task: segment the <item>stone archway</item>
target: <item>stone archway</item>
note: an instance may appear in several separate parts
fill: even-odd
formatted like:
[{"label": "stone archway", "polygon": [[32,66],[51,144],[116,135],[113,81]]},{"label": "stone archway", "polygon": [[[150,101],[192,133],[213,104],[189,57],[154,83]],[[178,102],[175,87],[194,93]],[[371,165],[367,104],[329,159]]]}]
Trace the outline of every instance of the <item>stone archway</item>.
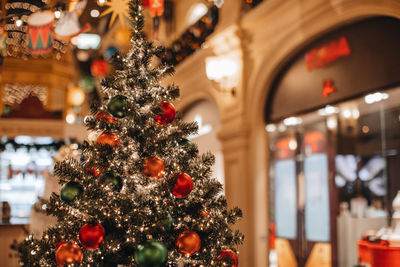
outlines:
[{"label": "stone archway", "polygon": [[[293,0],[283,4],[273,1],[260,7],[257,11],[259,16],[245,17],[242,22],[242,28],[251,41],[245,42],[246,55],[244,65],[248,67],[245,71],[244,75],[246,95],[244,121],[248,121],[250,131],[248,138],[248,172],[253,181],[248,193],[254,216],[251,220],[253,228],[254,241],[249,245],[254,261],[253,266],[267,266],[266,250],[268,245],[267,238],[268,197],[267,196],[268,179],[267,168],[268,164],[267,145],[267,138],[263,116],[265,103],[274,79],[285,64],[303,47],[313,39],[335,28],[364,18],[376,16],[387,16],[400,18],[400,3],[394,0],[386,1],[341,0],[331,1],[297,1]],[[277,25],[276,29],[269,29],[261,32],[256,30],[264,25]],[[293,13],[299,16],[293,21]]]}]

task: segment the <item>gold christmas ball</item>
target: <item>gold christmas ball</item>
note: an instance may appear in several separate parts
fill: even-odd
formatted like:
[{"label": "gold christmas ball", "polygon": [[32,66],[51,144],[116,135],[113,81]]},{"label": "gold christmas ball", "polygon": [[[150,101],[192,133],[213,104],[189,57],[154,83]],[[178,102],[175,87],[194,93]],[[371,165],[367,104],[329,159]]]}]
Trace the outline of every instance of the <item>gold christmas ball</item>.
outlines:
[{"label": "gold christmas ball", "polygon": [[155,156],[151,157],[149,157],[145,159],[144,169],[142,170],[143,174],[150,176],[157,179],[164,175],[165,171],[165,166],[163,160],[162,160]]},{"label": "gold christmas ball", "polygon": [[71,264],[75,263],[80,262],[83,260],[83,254],[79,246],[75,244],[65,243],[63,244],[57,248],[56,253],[56,260],[59,266],[64,266],[67,264]]},{"label": "gold christmas ball", "polygon": [[184,254],[188,256],[190,256],[199,251],[199,250],[201,246],[201,240],[199,236],[196,232],[188,230],[186,231],[185,231],[179,235],[176,241],[176,247],[177,245],[179,251]]}]

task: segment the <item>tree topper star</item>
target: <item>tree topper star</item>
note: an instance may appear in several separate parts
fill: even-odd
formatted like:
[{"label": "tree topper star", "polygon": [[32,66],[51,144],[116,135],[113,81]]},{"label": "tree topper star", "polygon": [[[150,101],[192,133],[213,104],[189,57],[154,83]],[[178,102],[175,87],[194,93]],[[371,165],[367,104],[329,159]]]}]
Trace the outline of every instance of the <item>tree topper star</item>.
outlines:
[{"label": "tree topper star", "polygon": [[125,20],[129,15],[128,11],[129,9],[129,1],[131,0],[112,0],[103,4],[110,7],[102,13],[101,16],[108,15],[106,14],[112,13],[110,24],[111,27],[116,18],[118,16],[122,26],[124,27],[125,25]]}]

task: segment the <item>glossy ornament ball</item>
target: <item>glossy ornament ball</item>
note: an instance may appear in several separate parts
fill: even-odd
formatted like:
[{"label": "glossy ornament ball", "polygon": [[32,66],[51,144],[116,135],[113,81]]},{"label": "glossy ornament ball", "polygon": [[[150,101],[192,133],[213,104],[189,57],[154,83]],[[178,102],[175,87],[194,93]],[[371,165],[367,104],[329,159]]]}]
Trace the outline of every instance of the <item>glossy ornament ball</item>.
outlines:
[{"label": "glossy ornament ball", "polygon": [[122,187],[122,180],[120,176],[113,172],[107,172],[102,175],[102,179],[104,183],[111,185],[112,188],[117,191],[120,191]]},{"label": "glossy ornament ball", "polygon": [[98,59],[92,62],[90,69],[92,75],[96,77],[102,77],[106,76],[109,70],[109,66],[107,62],[105,60],[101,59]]},{"label": "glossy ornament ball", "polygon": [[173,219],[169,212],[165,211],[166,212],[163,211],[159,212],[157,218],[158,222],[157,224],[158,226],[163,228],[167,231],[169,231],[172,229],[173,223]]},{"label": "glossy ornament ball", "polygon": [[143,170],[143,174],[150,176],[157,179],[164,175],[165,173],[165,166],[163,160],[162,160],[155,156],[151,157],[149,157],[145,159],[145,162]]},{"label": "glossy ornament ball", "polygon": [[80,244],[87,249],[97,249],[103,240],[105,233],[105,231],[103,227],[99,224],[96,225],[92,224],[86,224],[81,227],[79,234]]},{"label": "glossy ornament ball", "polygon": [[182,198],[185,197],[192,191],[193,187],[193,182],[191,178],[188,174],[181,172],[180,173],[176,173],[173,178],[175,179],[175,184],[172,190],[172,194],[178,198]]},{"label": "glossy ornament ball", "polygon": [[179,142],[179,145],[183,148],[187,150],[190,150],[194,148],[194,144],[188,139],[184,138]]},{"label": "glossy ornament ball", "polygon": [[208,217],[211,211],[209,209],[205,208],[201,210],[200,215],[203,217]]},{"label": "glossy ornament ball", "polygon": [[79,246],[75,244],[65,243],[64,243],[57,248],[56,253],[56,260],[59,266],[64,266],[68,264],[78,263],[82,261],[83,259],[83,254]]},{"label": "glossy ornament ball", "polygon": [[164,245],[158,242],[154,241],[147,241],[146,243],[139,245],[136,251],[134,256],[135,260],[140,267],[159,267],[163,266],[167,259],[167,254],[168,254],[167,250]]},{"label": "glossy ornament ball", "polygon": [[96,143],[101,145],[103,146],[108,145],[111,147],[115,147],[120,145],[120,141],[119,137],[115,134],[111,132],[104,132],[97,138]]},{"label": "glossy ornament ball", "polygon": [[176,245],[178,248],[179,252],[180,252],[188,256],[190,256],[199,251],[199,250],[201,246],[201,240],[199,236],[196,232],[188,230],[185,231],[179,235],[176,241]]},{"label": "glossy ornament ball", "polygon": [[113,46],[109,46],[109,48],[108,46],[104,52],[104,58],[108,61],[110,61],[111,60],[113,55],[118,52],[118,49],[117,48]]},{"label": "glossy ornament ball", "polygon": [[158,104],[161,109],[162,109],[162,113],[154,117],[155,121],[162,125],[166,125],[170,123],[174,120],[176,113],[175,107],[170,103],[165,101],[162,101]]},{"label": "glossy ornament ball", "polygon": [[95,87],[95,81],[93,77],[89,75],[84,75],[79,81],[79,86],[82,87],[85,91],[89,93],[93,91]]},{"label": "glossy ornament ball", "polygon": [[86,172],[90,173],[91,174],[96,177],[100,176],[104,171],[105,170],[101,167],[97,165],[95,165],[91,163],[87,163],[85,167]]},{"label": "glossy ornament ball", "polygon": [[67,202],[72,202],[77,196],[83,192],[83,188],[82,187],[79,183],[70,181],[62,186],[60,193],[61,199]]},{"label": "glossy ornament ball", "polygon": [[126,97],[122,95],[117,95],[113,97],[112,97],[107,105],[108,110],[114,117],[118,118],[122,118],[126,116],[127,115],[128,107],[128,102]]},{"label": "glossy ornament ball", "polygon": [[230,266],[233,267],[237,267],[238,265],[238,257],[235,252],[234,252],[231,250],[222,250],[218,257],[219,262],[220,261],[230,262],[234,263]]},{"label": "glossy ornament ball", "polygon": [[108,123],[113,123],[118,122],[118,119],[115,118],[108,113],[104,111],[98,111],[96,114],[96,118],[97,118],[104,121]]}]

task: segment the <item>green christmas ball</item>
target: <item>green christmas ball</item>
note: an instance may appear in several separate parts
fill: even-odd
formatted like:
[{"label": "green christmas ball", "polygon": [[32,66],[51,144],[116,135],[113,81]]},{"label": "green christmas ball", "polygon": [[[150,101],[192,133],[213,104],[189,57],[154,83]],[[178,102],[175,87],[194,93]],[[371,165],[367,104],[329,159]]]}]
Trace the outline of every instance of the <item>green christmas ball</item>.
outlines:
[{"label": "green christmas ball", "polygon": [[164,245],[158,242],[154,241],[147,241],[146,243],[139,245],[136,251],[134,257],[137,264],[141,267],[161,267],[166,262],[167,258],[167,250]]},{"label": "green christmas ball", "polygon": [[118,118],[122,118],[126,116],[128,109],[128,104],[127,99],[125,96],[121,95],[117,95],[113,97],[112,97],[107,105],[109,113],[113,115],[114,117]]},{"label": "green christmas ball", "polygon": [[163,212],[159,212],[158,216],[157,217],[158,221],[158,225],[162,227],[167,231],[170,231],[172,229],[173,219],[169,212],[165,212],[167,211]]},{"label": "green christmas ball", "polygon": [[61,189],[60,195],[62,200],[69,202],[72,202],[75,198],[77,196],[83,192],[83,188],[82,187],[79,183],[75,182],[68,182],[68,183],[64,185]]},{"label": "green christmas ball", "polygon": [[109,184],[113,187],[113,189],[118,191],[121,190],[122,186],[122,180],[120,176],[113,172],[107,172],[102,175],[102,179],[104,183]]},{"label": "green christmas ball", "polygon": [[179,145],[184,148],[188,149],[186,150],[191,150],[194,146],[194,145],[189,139],[183,138],[180,142],[179,140]]}]

